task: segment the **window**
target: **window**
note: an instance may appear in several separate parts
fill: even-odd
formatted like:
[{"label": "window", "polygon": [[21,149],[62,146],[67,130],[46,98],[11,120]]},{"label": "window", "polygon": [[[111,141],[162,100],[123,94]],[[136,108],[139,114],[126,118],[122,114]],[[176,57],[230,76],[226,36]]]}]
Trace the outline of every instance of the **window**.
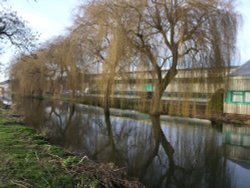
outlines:
[{"label": "window", "polygon": [[243,102],[243,96],[241,95],[233,95],[233,97],[232,101],[235,102]]},{"label": "window", "polygon": [[148,92],[152,92],[153,90],[153,85],[151,84],[147,84],[144,86],[144,90],[146,90]]},{"label": "window", "polygon": [[250,102],[250,91],[246,92],[245,93],[245,102]]},{"label": "window", "polygon": [[232,95],[232,102],[243,102],[244,94],[243,92],[233,92]]},{"label": "window", "polygon": [[228,91],[225,99],[225,102],[229,103],[242,104],[248,104],[249,106],[250,102],[250,90],[244,91],[244,90],[242,91]]}]

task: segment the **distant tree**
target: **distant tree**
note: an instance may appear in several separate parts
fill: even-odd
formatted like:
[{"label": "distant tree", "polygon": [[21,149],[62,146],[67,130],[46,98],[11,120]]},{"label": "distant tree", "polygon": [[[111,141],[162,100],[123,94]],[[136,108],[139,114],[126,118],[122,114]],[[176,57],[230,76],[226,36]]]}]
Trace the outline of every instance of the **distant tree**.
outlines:
[{"label": "distant tree", "polygon": [[21,54],[20,57],[16,58],[13,62],[11,69],[11,78],[14,80],[15,84],[13,84],[17,93],[24,96],[42,96],[46,93],[50,93],[52,95],[56,97],[60,96],[65,91],[69,92],[71,97],[75,97],[79,90],[80,92],[83,84],[82,79],[87,69],[84,65],[83,59],[85,59],[86,55],[81,49],[81,40],[78,40],[80,35],[76,35],[74,32],[65,37],[58,37],[54,39],[51,43],[45,45],[41,48],[34,51],[30,54],[26,55]]},{"label": "distant tree", "polygon": [[12,91],[16,94],[22,96],[37,96],[42,97],[43,95],[46,91],[48,87],[48,77],[49,71],[47,67],[46,66],[46,53],[44,49],[41,49],[35,53],[28,55],[22,55],[14,60],[13,59],[14,63],[11,66],[10,77],[11,81]]},{"label": "distant tree", "polygon": [[19,16],[18,16],[16,12],[10,9],[6,8],[2,8],[0,12],[0,47],[1,51],[3,50],[5,46],[9,43],[22,50],[28,51],[32,49],[34,47],[37,35],[37,33],[34,33],[28,26],[26,22]]}]

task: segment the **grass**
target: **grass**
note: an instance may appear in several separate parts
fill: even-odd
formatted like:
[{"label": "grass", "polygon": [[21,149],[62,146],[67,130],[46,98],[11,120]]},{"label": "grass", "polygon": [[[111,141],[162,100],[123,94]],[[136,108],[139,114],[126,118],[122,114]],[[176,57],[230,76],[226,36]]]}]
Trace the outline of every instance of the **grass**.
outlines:
[{"label": "grass", "polygon": [[71,154],[56,146],[51,145],[33,129],[24,126],[19,124],[17,119],[12,117],[8,110],[0,109],[0,187],[12,188],[17,187],[29,188],[34,187],[38,188],[42,187],[64,188],[79,187],[142,187],[139,183],[126,180],[123,169],[115,169],[112,165],[104,164],[98,164],[90,160],[85,156],[76,156]]}]

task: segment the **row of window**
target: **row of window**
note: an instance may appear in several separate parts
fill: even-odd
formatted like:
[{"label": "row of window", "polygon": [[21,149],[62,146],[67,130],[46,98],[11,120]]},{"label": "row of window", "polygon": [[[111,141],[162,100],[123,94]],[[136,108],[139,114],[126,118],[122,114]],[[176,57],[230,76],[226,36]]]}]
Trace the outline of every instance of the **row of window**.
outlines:
[{"label": "row of window", "polygon": [[250,91],[229,91],[227,94],[227,98],[226,100],[227,102],[238,103],[250,103]]}]

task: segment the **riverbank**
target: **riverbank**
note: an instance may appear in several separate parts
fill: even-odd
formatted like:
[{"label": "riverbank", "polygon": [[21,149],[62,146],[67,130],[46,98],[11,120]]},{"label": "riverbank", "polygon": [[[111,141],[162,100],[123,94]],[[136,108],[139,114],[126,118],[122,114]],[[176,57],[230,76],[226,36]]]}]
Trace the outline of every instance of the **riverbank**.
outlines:
[{"label": "riverbank", "polygon": [[142,187],[142,185],[135,181],[128,181],[124,169],[115,168],[113,164],[102,164],[96,163],[90,160],[85,156],[77,156],[70,153],[57,146],[50,145],[45,138],[40,135],[33,129],[23,126],[21,122],[11,114],[9,110],[4,109],[0,107],[0,161],[1,159],[0,168],[0,187],[22,187],[26,188],[33,187],[68,187],[66,188],[75,187]]}]

